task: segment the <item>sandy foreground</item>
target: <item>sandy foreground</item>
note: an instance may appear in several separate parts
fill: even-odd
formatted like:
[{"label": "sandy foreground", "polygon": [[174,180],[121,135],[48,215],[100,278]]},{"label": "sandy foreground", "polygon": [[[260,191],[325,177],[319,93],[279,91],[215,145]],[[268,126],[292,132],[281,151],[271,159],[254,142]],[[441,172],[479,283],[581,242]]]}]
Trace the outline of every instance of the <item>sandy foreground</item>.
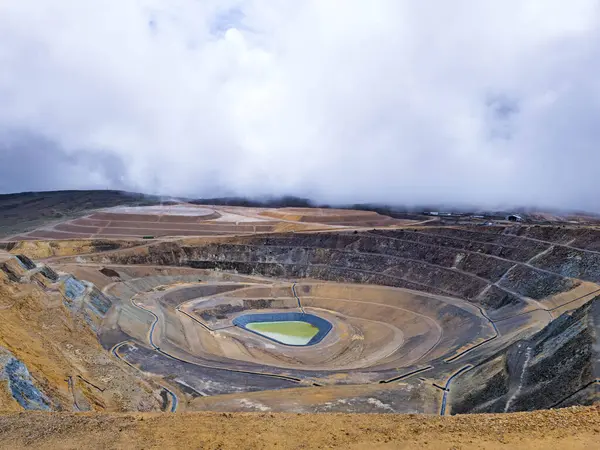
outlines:
[{"label": "sandy foreground", "polygon": [[350,449],[501,449],[517,448],[534,449],[556,448],[565,449],[600,449],[600,406],[497,415],[471,415],[448,417],[409,415],[343,414],[201,413],[164,414],[24,413],[11,413],[0,416],[0,448],[113,449],[195,448],[200,449],[277,449],[339,448]]}]

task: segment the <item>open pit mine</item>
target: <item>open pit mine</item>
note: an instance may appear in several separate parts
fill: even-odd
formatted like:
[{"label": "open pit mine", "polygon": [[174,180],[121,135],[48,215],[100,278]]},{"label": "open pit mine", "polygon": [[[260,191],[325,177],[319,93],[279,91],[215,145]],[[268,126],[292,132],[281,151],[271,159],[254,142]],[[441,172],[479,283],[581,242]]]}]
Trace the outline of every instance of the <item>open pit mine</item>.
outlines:
[{"label": "open pit mine", "polygon": [[557,223],[459,222],[449,225],[439,218],[397,219],[366,211],[294,208],[269,209],[179,204],[100,209],[3,238],[0,244],[0,405],[4,411],[32,410],[73,412],[202,411],[417,413],[435,415],[517,412],[595,404],[599,399],[600,363],[600,229],[590,224]]}]

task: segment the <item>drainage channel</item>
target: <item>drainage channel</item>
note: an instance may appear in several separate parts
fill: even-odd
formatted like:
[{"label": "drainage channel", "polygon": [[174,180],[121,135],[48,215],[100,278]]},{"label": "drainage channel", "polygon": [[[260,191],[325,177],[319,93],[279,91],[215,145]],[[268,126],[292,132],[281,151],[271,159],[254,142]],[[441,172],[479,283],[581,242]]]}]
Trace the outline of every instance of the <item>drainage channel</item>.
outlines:
[{"label": "drainage channel", "polygon": [[304,315],[305,313],[305,312],[302,306],[299,296],[297,295],[295,287],[297,283],[295,281],[292,285],[291,290],[292,288],[292,292],[297,301],[298,307],[302,312]]},{"label": "drainage channel", "polygon": [[473,365],[469,364],[469,365],[463,367],[453,374],[447,381],[444,387],[434,384],[434,386],[444,391],[441,408],[440,415],[443,416],[446,414],[447,400],[447,396],[450,391],[450,385],[453,379],[465,372],[473,368]]},{"label": "drainage channel", "polygon": [[170,390],[167,388],[163,386],[161,387],[170,395],[172,400],[171,403],[171,407],[170,412],[175,412],[178,406],[178,399],[176,395]]},{"label": "drainage channel", "polygon": [[387,384],[396,381],[402,380],[422,372],[427,371],[433,368],[433,366],[428,366],[423,368],[417,369],[399,376],[384,380],[380,380],[378,384]]}]

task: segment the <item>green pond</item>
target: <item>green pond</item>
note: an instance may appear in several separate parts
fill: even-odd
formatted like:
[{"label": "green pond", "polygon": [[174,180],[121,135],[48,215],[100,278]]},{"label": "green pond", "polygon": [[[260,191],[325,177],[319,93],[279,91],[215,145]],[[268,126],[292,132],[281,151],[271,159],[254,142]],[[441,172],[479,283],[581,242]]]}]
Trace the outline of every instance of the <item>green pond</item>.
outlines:
[{"label": "green pond", "polygon": [[246,324],[246,328],[260,334],[287,345],[307,345],[311,340],[319,331],[317,327],[309,323],[301,321],[275,321],[273,322],[254,322]]}]

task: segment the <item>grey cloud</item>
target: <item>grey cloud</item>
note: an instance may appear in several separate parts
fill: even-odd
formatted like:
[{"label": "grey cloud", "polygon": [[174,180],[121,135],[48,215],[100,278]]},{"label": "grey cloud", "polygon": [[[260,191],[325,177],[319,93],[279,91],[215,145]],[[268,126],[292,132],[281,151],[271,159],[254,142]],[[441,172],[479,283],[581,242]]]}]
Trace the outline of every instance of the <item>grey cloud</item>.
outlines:
[{"label": "grey cloud", "polygon": [[117,158],[109,153],[84,151],[71,154],[66,154],[55,144],[43,138],[24,131],[6,130],[0,130],[0,192],[40,191],[66,189],[78,189],[84,187],[103,189],[110,187],[116,189],[125,189],[124,178],[124,168],[122,162]]},{"label": "grey cloud", "polygon": [[600,211],[600,200],[596,197],[595,169],[600,162],[598,120],[600,116],[600,20],[598,0],[559,1],[514,0],[479,2],[460,0],[423,3],[397,0],[347,1],[342,9],[331,2],[265,2],[261,0],[159,1],[122,2],[112,0],[77,3],[58,1],[51,6],[23,0],[5,0],[0,5],[0,129],[27,130],[45,141],[1,147],[6,165],[19,166],[13,172],[3,167],[1,190],[96,186],[100,184],[155,193],[196,196],[294,194],[332,202],[376,201],[407,204],[440,203],[494,205],[535,205]]}]

